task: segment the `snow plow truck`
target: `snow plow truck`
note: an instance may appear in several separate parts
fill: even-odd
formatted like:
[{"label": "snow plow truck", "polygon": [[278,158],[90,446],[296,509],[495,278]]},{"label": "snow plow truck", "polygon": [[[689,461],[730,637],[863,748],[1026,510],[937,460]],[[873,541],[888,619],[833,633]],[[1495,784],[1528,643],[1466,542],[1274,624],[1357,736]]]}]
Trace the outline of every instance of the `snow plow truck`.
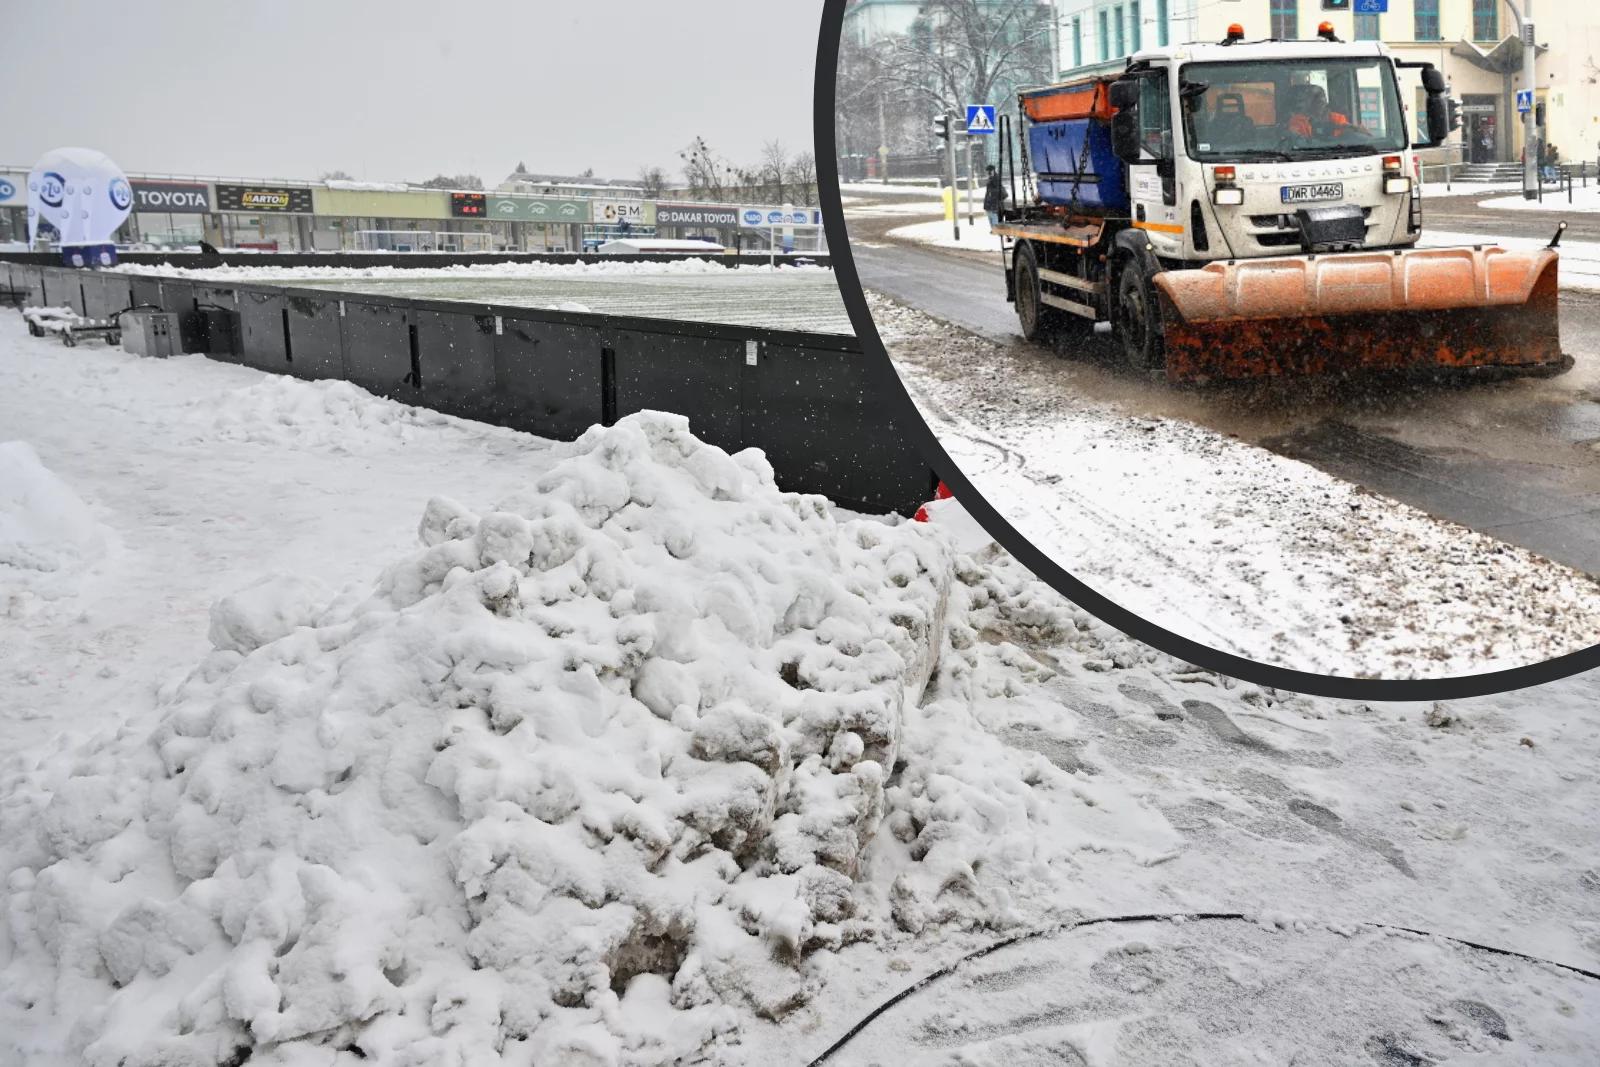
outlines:
[{"label": "snow plow truck", "polygon": [[[1183,382],[1386,371],[1560,373],[1572,365],[1561,350],[1557,312],[1557,242],[1531,252],[1486,246],[1415,249],[1423,228],[1418,150],[1442,144],[1454,125],[1445,80],[1431,64],[1396,61],[1380,42],[1343,42],[1325,22],[1314,41],[1246,41],[1238,24],[1219,43],[1146,49],[1131,56],[1124,71],[1019,92],[1017,115],[1000,121],[1002,182],[1010,181],[1010,200],[993,232],[1001,236],[1008,300],[1014,303],[1025,338],[1070,343],[1071,331],[1109,322],[1128,364]],[[1399,72],[1406,67],[1419,72],[1425,140],[1412,144]]]}]

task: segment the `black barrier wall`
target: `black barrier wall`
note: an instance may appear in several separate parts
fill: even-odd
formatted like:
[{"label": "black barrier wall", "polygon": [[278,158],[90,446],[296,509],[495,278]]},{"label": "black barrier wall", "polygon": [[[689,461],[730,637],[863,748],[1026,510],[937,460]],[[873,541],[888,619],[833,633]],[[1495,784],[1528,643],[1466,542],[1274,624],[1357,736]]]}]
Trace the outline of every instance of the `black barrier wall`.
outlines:
[{"label": "black barrier wall", "polygon": [[730,450],[762,448],[786,490],[824,494],[842,505],[863,510],[911,512],[933,495],[934,478],[907,437],[883,412],[857,342],[848,336],[445,301],[429,301],[253,283],[232,284],[12,263],[6,267],[13,288],[28,290],[28,302],[105,313],[143,304],[178,314],[185,351],[308,379],[344,379],[389,398],[562,440],[646,408],[682,413],[700,438]]}]

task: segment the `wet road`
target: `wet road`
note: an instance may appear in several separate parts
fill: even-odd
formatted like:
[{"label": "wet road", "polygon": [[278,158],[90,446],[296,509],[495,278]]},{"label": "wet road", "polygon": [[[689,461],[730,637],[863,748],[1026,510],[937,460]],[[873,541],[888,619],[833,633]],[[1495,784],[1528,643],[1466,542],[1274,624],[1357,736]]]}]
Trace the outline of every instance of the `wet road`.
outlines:
[{"label": "wet road", "polygon": [[[1563,348],[1577,360],[1573,371],[1554,379],[1489,382],[1283,382],[1207,389],[1177,388],[1121,369],[1110,336],[1090,337],[1074,351],[1054,353],[1025,345],[1017,331],[1014,311],[1005,300],[998,257],[933,249],[885,239],[886,223],[866,219],[851,223],[852,250],[863,285],[991,340],[1027,348],[1058,365],[1062,389],[1113,402],[1138,413],[1185,419],[1299,459],[1389,497],[1587,572],[1600,576],[1600,293],[1564,291],[1561,298]],[[1502,213],[1476,209],[1476,197],[1431,200],[1428,224],[1436,229],[1521,235],[1554,232],[1553,221],[1541,213]],[[1600,239],[1600,218],[1575,216],[1569,237]]]}]

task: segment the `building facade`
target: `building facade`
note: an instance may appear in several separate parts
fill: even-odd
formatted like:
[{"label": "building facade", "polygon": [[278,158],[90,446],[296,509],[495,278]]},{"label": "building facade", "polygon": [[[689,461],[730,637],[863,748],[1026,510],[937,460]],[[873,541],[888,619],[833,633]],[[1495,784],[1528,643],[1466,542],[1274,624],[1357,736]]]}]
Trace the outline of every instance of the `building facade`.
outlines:
[{"label": "building facade", "polygon": [[[1463,125],[1440,155],[1469,162],[1502,162],[1520,159],[1524,132],[1514,104],[1522,83],[1523,50],[1518,13],[1506,0],[1389,0],[1385,14],[1355,15],[1348,0],[1057,0],[1059,67],[1063,78],[1118,70],[1139,48],[1221,40],[1230,24],[1241,23],[1248,38],[1310,39],[1327,20],[1345,40],[1382,40],[1400,59],[1431,62],[1442,71],[1463,108]],[[1545,105],[1545,137],[1567,161],[1600,159],[1600,21],[1576,0],[1537,0],[1533,13],[1538,45],[1536,99]],[[1420,115],[1424,96],[1414,77],[1407,89],[1411,115]]]}]

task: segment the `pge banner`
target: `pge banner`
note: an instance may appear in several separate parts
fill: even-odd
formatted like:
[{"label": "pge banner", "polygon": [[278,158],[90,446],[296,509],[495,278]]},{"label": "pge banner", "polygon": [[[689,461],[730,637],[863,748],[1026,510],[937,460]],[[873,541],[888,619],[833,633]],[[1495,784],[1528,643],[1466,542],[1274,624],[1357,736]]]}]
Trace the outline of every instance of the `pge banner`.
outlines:
[{"label": "pge banner", "polygon": [[220,183],[215,186],[218,211],[247,213],[270,212],[313,214],[312,192],[310,188],[230,185]]},{"label": "pge banner", "polygon": [[528,221],[546,223],[581,223],[590,221],[589,204],[583,200],[492,196],[488,199],[488,217],[505,221]]},{"label": "pge banner", "polygon": [[209,185],[199,183],[134,180],[132,184],[134,199],[134,211],[139,212],[183,214],[202,214],[212,211]]}]

